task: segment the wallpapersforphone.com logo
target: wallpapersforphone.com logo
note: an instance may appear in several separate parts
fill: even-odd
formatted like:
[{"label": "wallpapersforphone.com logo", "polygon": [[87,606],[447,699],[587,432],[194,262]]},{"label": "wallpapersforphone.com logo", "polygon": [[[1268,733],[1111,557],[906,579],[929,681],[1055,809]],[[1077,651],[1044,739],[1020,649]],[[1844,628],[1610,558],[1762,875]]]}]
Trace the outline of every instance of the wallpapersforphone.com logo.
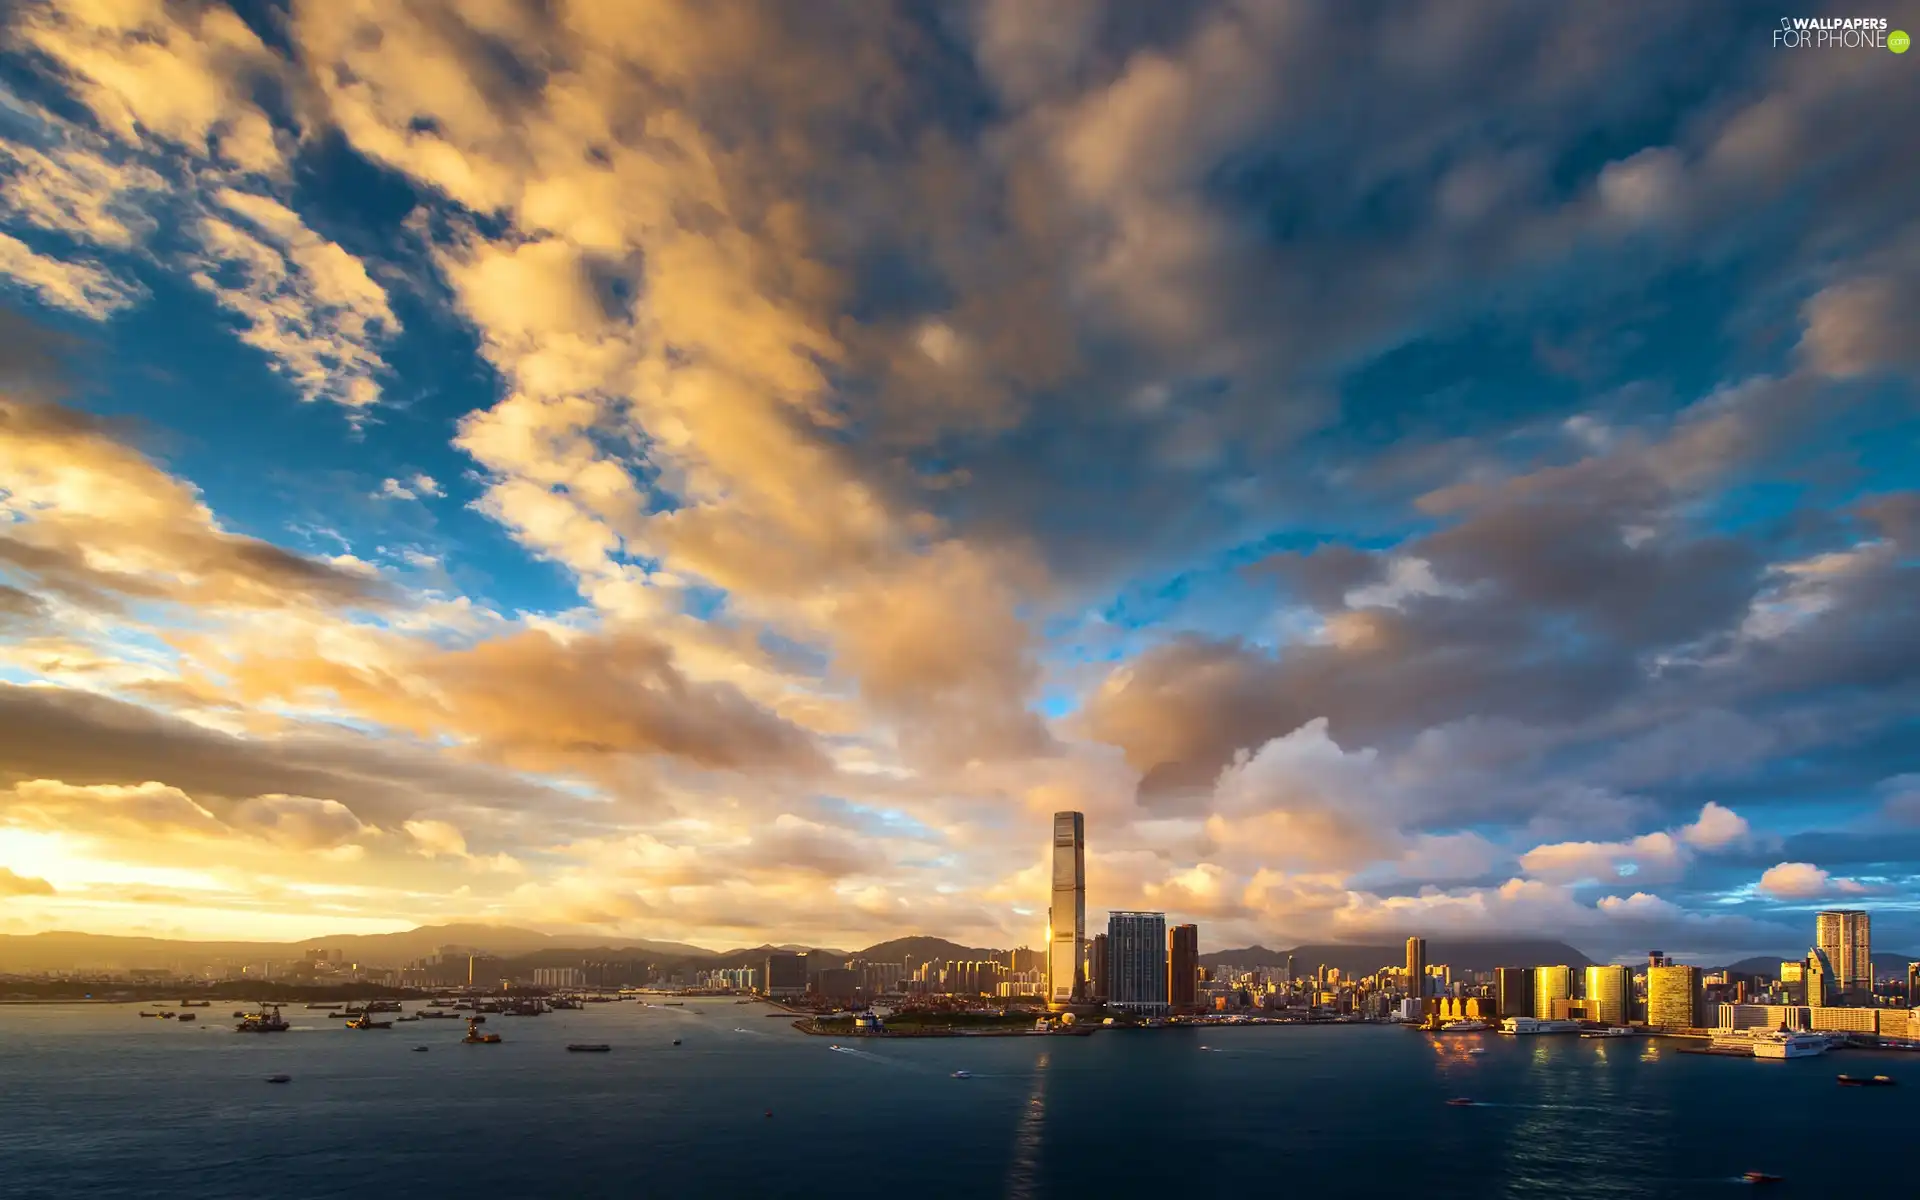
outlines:
[{"label": "wallpapersforphone.com logo", "polygon": [[1905,53],[1911,43],[1907,32],[1891,29],[1888,18],[1842,17],[1782,17],[1778,26],[1772,30],[1772,45],[1777,48],[1887,49],[1896,54]]}]

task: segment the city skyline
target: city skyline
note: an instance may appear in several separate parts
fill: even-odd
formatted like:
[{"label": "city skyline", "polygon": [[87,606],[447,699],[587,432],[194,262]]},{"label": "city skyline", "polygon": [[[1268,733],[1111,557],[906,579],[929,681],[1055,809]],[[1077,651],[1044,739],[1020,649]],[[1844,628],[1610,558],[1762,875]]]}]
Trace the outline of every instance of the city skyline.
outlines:
[{"label": "city skyline", "polygon": [[850,4],[249,0],[32,0],[0,6],[0,930],[273,940],[476,920],[605,939],[858,946],[925,929],[974,945],[1030,944],[1049,923],[1052,813],[1079,812],[1095,830],[1079,872],[1095,913],[1160,912],[1216,947],[1513,936],[1565,939],[1611,961],[1662,945],[1690,962],[1805,956],[1814,911],[1872,908],[1875,944],[1920,949],[1920,753],[1910,732],[1920,668],[1919,187],[1905,114],[1920,110],[1920,55],[1774,46],[1778,18],[1725,3],[1467,6],[1420,0],[1390,22],[1372,6],[1292,2]]}]

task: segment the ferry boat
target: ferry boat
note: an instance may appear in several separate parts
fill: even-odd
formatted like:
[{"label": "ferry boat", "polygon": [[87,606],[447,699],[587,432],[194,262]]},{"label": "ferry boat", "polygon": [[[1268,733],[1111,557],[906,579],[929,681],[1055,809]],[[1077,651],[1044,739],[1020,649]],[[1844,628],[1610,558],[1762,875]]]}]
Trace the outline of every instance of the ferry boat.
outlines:
[{"label": "ferry boat", "polygon": [[1812,1033],[1792,1033],[1781,1031],[1767,1031],[1750,1036],[1754,1058],[1781,1060],[1818,1056],[1825,1053],[1830,1047],[1830,1041],[1824,1036]]},{"label": "ferry boat", "polygon": [[1498,1032],[1507,1035],[1533,1035],[1571,1033],[1579,1032],[1579,1025],[1573,1021],[1555,1020],[1544,1020],[1523,1016],[1503,1019]]},{"label": "ferry boat", "polygon": [[261,1011],[245,1015],[236,1026],[236,1031],[250,1033],[283,1032],[290,1028],[289,1023],[282,1018],[280,1007],[263,1005]]},{"label": "ferry boat", "polygon": [[1473,1019],[1466,1019],[1447,1022],[1440,1025],[1437,1032],[1444,1033],[1469,1033],[1484,1032],[1489,1030],[1493,1027],[1484,1021]]},{"label": "ferry boat", "polygon": [[1580,1035],[1584,1038],[1615,1038],[1631,1036],[1634,1031],[1626,1027],[1615,1026],[1604,1029],[1584,1032]]}]

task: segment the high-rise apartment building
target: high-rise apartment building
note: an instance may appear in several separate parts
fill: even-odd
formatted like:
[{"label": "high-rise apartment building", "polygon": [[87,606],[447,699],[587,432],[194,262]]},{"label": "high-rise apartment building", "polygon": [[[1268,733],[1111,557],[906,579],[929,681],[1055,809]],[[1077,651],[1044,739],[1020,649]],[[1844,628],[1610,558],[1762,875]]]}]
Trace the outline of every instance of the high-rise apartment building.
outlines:
[{"label": "high-rise apartment building", "polygon": [[1816,917],[1816,946],[1826,954],[1834,972],[1832,984],[1834,998],[1851,1003],[1866,1003],[1871,994],[1873,979],[1870,942],[1870,918],[1867,912],[1859,910],[1830,910],[1819,912]]},{"label": "high-rise apartment building", "polygon": [[1527,967],[1498,967],[1495,972],[1496,1012],[1499,1018],[1534,1016],[1534,969]]},{"label": "high-rise apartment building", "polygon": [[1532,1015],[1541,1020],[1554,1019],[1554,1000],[1565,1001],[1573,999],[1575,973],[1574,968],[1566,965],[1542,965],[1534,968],[1534,1007]]},{"label": "high-rise apartment building", "polygon": [[806,993],[808,982],[807,959],[802,955],[786,952],[778,952],[767,955],[765,963],[766,996],[776,999],[802,996]]},{"label": "high-rise apartment building", "polygon": [[1053,814],[1053,868],[1048,941],[1048,1005],[1064,1008],[1086,998],[1081,971],[1085,933],[1085,907],[1084,816],[1081,812],[1065,811]]},{"label": "high-rise apartment building", "polygon": [[1167,931],[1164,912],[1112,912],[1109,917],[1107,947],[1109,978],[1109,1004],[1114,1007],[1150,1015],[1163,1014],[1168,1008]]},{"label": "high-rise apartment building", "polygon": [[1169,977],[1167,993],[1169,1005],[1176,1009],[1191,1009],[1197,1004],[1199,967],[1198,932],[1196,924],[1183,924],[1171,929],[1168,955]]},{"label": "high-rise apartment building", "polygon": [[1406,942],[1406,963],[1407,987],[1409,998],[1424,999],[1427,988],[1427,945],[1424,937],[1409,937]]},{"label": "high-rise apartment building", "polygon": [[1649,967],[1647,977],[1647,1023],[1650,1027],[1680,1029],[1698,1027],[1706,1020],[1702,1014],[1704,993],[1701,972],[1697,966],[1669,964]]},{"label": "high-rise apartment building", "polygon": [[1103,932],[1092,936],[1089,958],[1090,973],[1089,990],[1094,1002],[1104,1004],[1109,1000],[1109,972],[1108,935]]}]

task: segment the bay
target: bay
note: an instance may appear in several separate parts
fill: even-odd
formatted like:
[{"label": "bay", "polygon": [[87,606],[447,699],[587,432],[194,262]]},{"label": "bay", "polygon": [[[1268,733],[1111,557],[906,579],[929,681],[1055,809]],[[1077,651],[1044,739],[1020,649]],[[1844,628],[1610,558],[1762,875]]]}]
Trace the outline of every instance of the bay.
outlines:
[{"label": "bay", "polygon": [[[1740,1173],[1760,1169],[1787,1177],[1767,1195],[1812,1197],[1909,1186],[1913,1159],[1903,1137],[1920,1119],[1920,1057],[1858,1050],[1786,1063],[1680,1055],[1675,1040],[1425,1035],[1387,1026],[1249,1027],[1101,1033],[1089,1038],[866,1039],[841,1044],[800,1034],[759,1006],[714,1000],[677,1008],[606,1005],[530,1018],[491,1018],[501,1045],[461,1045],[461,1022],[423,1022],[353,1033],[322,1013],[287,1009],[296,1028],[282,1035],[236,1035],[226,1007],[200,1010],[197,1024],[139,1019],[131,1006],[0,1006],[0,1193],[10,1197],[419,1197],[854,1196],[1053,1198],[1302,1189],[1316,1197],[1681,1197],[1746,1194]],[[1839,1089],[1837,1072],[1912,1076],[1893,1089]],[[568,1054],[566,1042],[609,1042],[611,1054]]]}]

